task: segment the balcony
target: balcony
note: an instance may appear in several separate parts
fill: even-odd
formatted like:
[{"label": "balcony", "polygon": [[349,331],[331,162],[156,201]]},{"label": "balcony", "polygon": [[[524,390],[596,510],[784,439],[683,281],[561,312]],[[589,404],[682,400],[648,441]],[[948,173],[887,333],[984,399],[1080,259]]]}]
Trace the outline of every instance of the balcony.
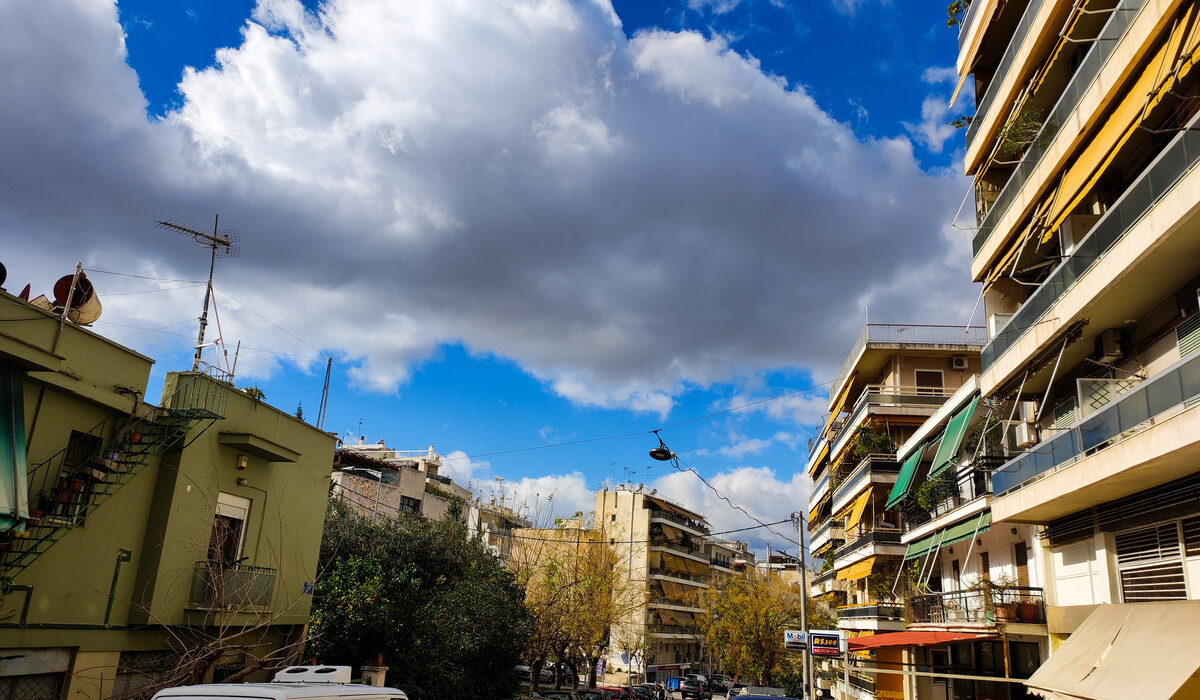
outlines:
[{"label": "balcony", "polygon": [[1066,260],[1027,298],[982,351],[982,367],[985,372],[1056,305],[1082,277],[1139,223],[1146,214],[1192,170],[1200,159],[1200,131],[1186,130],[1178,134],[1099,220]]},{"label": "balcony", "polygon": [[809,544],[809,551],[817,551],[830,542],[844,542],[845,535],[843,527],[844,521],[830,519],[811,532]]},{"label": "balcony", "polygon": [[[965,140],[968,149],[979,132],[978,126],[985,118],[1005,78],[1012,68],[1016,55],[1025,42],[1031,28],[1035,26],[1035,20],[1044,4],[1044,0],[1032,0],[1027,6],[995,71],[984,92],[976,101],[975,115],[966,131]],[[966,30],[972,20],[973,12],[985,3],[981,1],[973,3],[960,27],[960,50],[968,33]]]},{"label": "balcony", "polygon": [[659,548],[667,550],[672,553],[689,557],[699,561],[708,562],[708,555],[705,554],[703,546],[694,543],[687,539],[677,540],[666,537],[654,537],[652,533],[651,539],[649,544],[651,548]]},{"label": "balcony", "polygon": [[992,626],[1011,623],[1046,624],[1046,613],[1043,589],[1030,587],[997,587],[987,589],[957,591],[909,596],[907,601],[910,624],[955,625],[977,625]]},{"label": "balcony", "polygon": [[[1024,187],[1032,178],[1034,172],[1064,126],[1077,123],[1069,119],[1090,89],[1111,55],[1116,51],[1121,39],[1133,23],[1146,0],[1123,0],[1111,16],[1067,85],[1059,99],[1044,121],[1042,127],[1011,176],[981,221],[979,229],[972,241],[973,254],[978,255]],[[968,133],[968,144],[974,134]]]},{"label": "balcony", "polygon": [[668,522],[686,528],[703,535],[707,536],[710,531],[708,526],[700,521],[664,511],[658,510],[652,510],[650,514],[651,521],[660,520]]},{"label": "balcony", "polygon": [[666,596],[651,595],[647,599],[648,605],[658,607],[664,607],[672,609],[681,609],[681,611],[696,612],[703,612],[703,608],[699,606],[694,602],[689,602]]},{"label": "balcony", "polygon": [[1200,354],[1194,354],[1133,389],[1088,418],[1012,460],[992,477],[996,495],[992,504],[994,518],[1022,522],[1046,522],[1104,502],[1127,496],[1194,472],[1200,456]]},{"label": "balcony", "polygon": [[870,556],[902,556],[906,548],[900,543],[901,535],[900,529],[878,528],[859,536],[855,539],[839,548],[835,552],[835,569],[841,569]]},{"label": "balcony", "polygon": [[892,621],[901,621],[903,614],[903,609],[897,605],[880,604],[872,603],[873,604],[842,606],[837,609],[839,621],[846,619],[872,619]]},{"label": "balcony", "polygon": [[983,346],[987,339],[985,327],[971,326],[967,327],[959,326],[909,324],[867,324],[860,333],[830,390],[832,396],[837,396],[846,380],[869,345],[879,345],[885,348],[892,349],[914,346]]},{"label": "balcony", "polygon": [[648,636],[676,636],[699,637],[701,632],[694,626],[684,625],[656,625],[651,627],[648,631]]},{"label": "balcony", "polygon": [[[957,475],[956,489],[937,503],[931,511],[926,511],[913,503],[905,510],[902,525],[904,534],[924,528],[930,523],[938,520],[968,505],[975,503],[992,492],[992,480],[991,473],[969,469]],[[983,468],[986,461],[992,458],[980,457],[975,466]]]},{"label": "balcony", "polygon": [[248,608],[264,608],[271,606],[277,573],[277,569],[237,564],[228,567],[219,562],[206,560],[195,563],[189,603],[196,608],[203,610],[242,611]]},{"label": "balcony", "polygon": [[831,432],[831,455],[837,455],[844,449],[854,434],[855,430],[870,415],[880,414],[893,415],[926,416],[932,415],[949,397],[954,392],[948,389],[919,387],[895,387],[884,385],[867,385],[851,409],[849,417],[840,423],[840,427]]},{"label": "balcony", "polygon": [[832,499],[835,511],[844,505],[843,501],[853,496],[860,491],[863,485],[868,481],[876,483],[895,483],[901,465],[895,459],[894,454],[871,454],[862,459],[849,474],[834,488]]},{"label": "balcony", "polygon": [[651,566],[648,570],[649,576],[667,577],[673,579],[685,581],[703,585],[709,584],[711,580],[710,576],[697,574],[671,569]]}]

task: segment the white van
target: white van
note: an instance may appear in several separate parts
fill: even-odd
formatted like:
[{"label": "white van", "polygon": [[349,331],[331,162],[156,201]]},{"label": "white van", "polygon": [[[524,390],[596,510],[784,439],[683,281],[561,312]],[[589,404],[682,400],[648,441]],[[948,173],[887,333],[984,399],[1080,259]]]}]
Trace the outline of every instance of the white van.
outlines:
[{"label": "white van", "polygon": [[351,668],[347,666],[292,666],[279,671],[271,683],[252,683],[195,685],[163,690],[153,695],[153,700],[386,700],[408,700],[407,695],[399,689],[351,684]]}]

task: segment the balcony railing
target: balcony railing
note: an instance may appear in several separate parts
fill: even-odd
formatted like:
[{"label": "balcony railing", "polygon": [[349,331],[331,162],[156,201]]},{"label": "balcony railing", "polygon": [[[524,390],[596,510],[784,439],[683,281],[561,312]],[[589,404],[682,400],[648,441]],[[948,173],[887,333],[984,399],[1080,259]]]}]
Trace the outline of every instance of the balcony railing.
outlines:
[{"label": "balcony railing", "polygon": [[840,558],[859,549],[873,544],[890,545],[900,545],[901,530],[883,529],[876,529],[860,536],[856,539],[837,549],[835,553],[835,558]]},{"label": "balcony railing", "polygon": [[652,510],[650,518],[658,518],[682,525],[694,530],[701,532],[707,535],[709,532],[709,527],[701,522],[696,520],[665,511],[657,510]]},{"label": "balcony railing", "polygon": [[[832,530],[840,530],[844,524],[844,520],[839,520],[829,519],[810,534],[810,542],[818,540],[827,535],[833,536]],[[844,533],[841,535],[844,537]]]},{"label": "balcony railing", "polygon": [[277,573],[276,569],[238,564],[227,566],[221,562],[205,560],[195,563],[190,599],[190,603],[199,609],[212,610],[238,611],[242,609],[267,607],[271,605]]},{"label": "balcony railing", "polygon": [[983,218],[972,242],[973,254],[980,251],[1031,175],[1063,126],[1069,123],[1068,118],[1077,107],[1133,22],[1146,0],[1123,0],[1112,14],[1043,124],[1042,128],[1029,146],[1017,167]]},{"label": "balcony railing", "polygon": [[649,634],[677,634],[697,635],[701,634],[697,627],[685,625],[652,625],[649,629]]},{"label": "balcony railing", "polygon": [[650,547],[661,547],[677,553],[703,558],[707,557],[702,546],[688,541],[682,541],[676,540],[666,537],[652,537],[650,541]]},{"label": "balcony railing", "polygon": [[894,406],[924,406],[937,407],[942,405],[954,390],[937,387],[892,387],[884,385],[870,385],[864,390],[850,410],[850,416],[842,421],[835,423],[830,432],[831,447],[830,454],[839,454],[853,434],[853,429],[859,425],[871,407]]},{"label": "balcony railing", "polygon": [[708,576],[660,567],[652,567],[649,568],[649,575],[667,576],[674,578],[692,581],[705,584],[709,583],[712,578]]},{"label": "balcony railing", "polygon": [[[1044,0],[1031,0],[1027,6],[999,64],[984,93],[976,101],[975,115],[967,129],[965,138],[968,148],[978,132],[977,126],[983,119],[999,91],[998,87],[1011,69],[1017,53],[1027,37],[1036,17],[1044,3]],[[966,24],[963,24],[964,31],[960,33],[960,46],[966,35],[965,30]],[[972,5],[972,10],[984,4],[983,0]],[[967,17],[971,16],[969,11]]]},{"label": "balcony railing", "polygon": [[687,601],[665,596],[649,596],[647,599],[648,603],[660,605],[670,605],[698,609],[700,608],[696,601]]},{"label": "balcony railing", "polygon": [[1193,405],[1200,400],[1200,354],[1179,361],[1170,369],[1146,381],[1078,424],[1041,443],[1011,461],[992,477],[995,494],[1002,495],[1072,464],[1132,434],[1148,427],[1158,418],[1181,406]]},{"label": "balcony railing", "polygon": [[895,459],[894,454],[871,454],[862,459],[852,472],[846,478],[840,482],[833,492],[832,499],[836,501],[847,493],[852,493],[858,490],[862,483],[876,473],[884,473],[891,474],[898,473],[900,465]]},{"label": "balcony railing", "polygon": [[959,326],[904,324],[866,324],[861,332],[840,370],[837,378],[831,386],[831,392],[839,392],[843,383],[856,363],[859,355],[868,343],[938,345],[957,345],[980,346],[986,344],[986,328],[979,326]]},{"label": "balcony railing", "polygon": [[1099,220],[1073,252],[1022,304],[982,352],[982,365],[985,370],[990,366],[1049,311],[1052,306],[1102,257],[1167,193],[1200,162],[1200,131],[1195,130],[1198,117],[1193,117],[1187,128],[1179,133]]},{"label": "balcony railing", "polygon": [[828,570],[815,576],[812,580],[811,585],[815,586],[826,582],[833,579],[836,575],[836,571],[832,569]]},{"label": "balcony railing", "polygon": [[914,623],[951,624],[962,623],[981,623],[990,625],[1012,622],[1042,624],[1046,621],[1043,589],[1031,587],[993,587],[986,589],[956,591],[930,594],[910,595],[907,600],[910,620]]},{"label": "balcony railing", "polygon": [[839,619],[869,619],[892,620],[901,620],[904,612],[899,605],[877,604],[868,604],[839,607],[837,611]]},{"label": "balcony railing", "polygon": [[967,469],[957,475],[956,490],[935,504],[931,511],[926,511],[915,504],[905,511],[902,526],[905,533],[922,526],[931,521],[954,511],[991,493],[992,485],[991,474],[973,469]]}]

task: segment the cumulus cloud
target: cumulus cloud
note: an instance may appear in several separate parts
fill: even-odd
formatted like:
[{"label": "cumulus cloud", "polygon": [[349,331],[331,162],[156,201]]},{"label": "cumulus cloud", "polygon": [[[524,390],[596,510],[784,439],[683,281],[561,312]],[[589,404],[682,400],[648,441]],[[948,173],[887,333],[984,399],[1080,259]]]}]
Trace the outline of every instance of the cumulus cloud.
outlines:
[{"label": "cumulus cloud", "polygon": [[[922,172],[907,138],[862,138],[826,114],[807,92],[763,71],[756,61],[698,33],[652,31],[627,39],[611,6],[602,0],[365,3],[331,0],[313,15],[294,0],[260,0],[237,45],[218,52],[215,67],[184,72],[179,109],[149,121],[112,2],[21,0],[0,5],[0,236],[37,243],[7,247],[10,278],[46,287],[78,258],[90,267],[189,280],[204,275],[205,255],[194,243],[153,228],[154,219],[170,217],[205,228],[215,212],[242,232],[242,256],[217,265],[218,302],[225,338],[301,358],[247,352],[239,362],[240,374],[265,376],[283,361],[309,366],[319,350],[340,354],[360,386],[389,392],[406,382],[412,368],[449,341],[512,359],[551,390],[582,404],[666,414],[681,391],[767,368],[800,365],[831,377],[858,328],[864,301],[881,320],[936,321],[965,294],[966,268],[949,268],[944,227],[959,202],[955,175]],[[107,311],[97,329],[116,336],[124,325],[151,329],[197,312],[189,289],[105,299],[105,293],[130,289],[113,281],[99,287]],[[925,112],[912,137],[938,149],[946,137]],[[135,348],[155,337],[186,353],[191,341],[186,333],[131,338]]]},{"label": "cumulus cloud", "polygon": [[921,122],[917,124],[905,122],[904,126],[914,137],[931,151],[936,153],[941,152],[946,141],[956,134],[957,129],[949,124],[950,116],[947,106],[947,100],[942,96],[931,95],[924,99],[921,110],[922,118]]},{"label": "cumulus cloud", "polygon": [[932,66],[926,68],[922,74],[922,81],[928,84],[936,84],[946,82],[953,84],[958,82],[958,74],[957,69],[953,66]]}]

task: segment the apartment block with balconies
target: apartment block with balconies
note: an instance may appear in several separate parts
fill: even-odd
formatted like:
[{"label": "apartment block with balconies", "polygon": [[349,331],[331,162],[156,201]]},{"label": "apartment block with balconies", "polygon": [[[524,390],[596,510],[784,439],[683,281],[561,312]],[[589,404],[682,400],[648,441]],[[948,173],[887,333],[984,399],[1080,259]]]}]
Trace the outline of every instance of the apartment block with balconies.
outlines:
[{"label": "apartment block with balconies", "polygon": [[[1114,649],[1165,620],[1182,621],[1199,614],[1200,584],[1200,496],[1200,177],[1200,72],[1193,69],[1200,51],[1200,2],[1125,0],[995,2],[975,1],[966,19],[958,64],[963,77],[974,76],[977,96],[964,169],[976,179],[977,229],[973,237],[972,277],[981,284],[988,329],[979,384],[981,400],[996,411],[1003,462],[991,476],[991,531],[1039,525],[1050,646],[1085,644],[1097,637],[1116,639]],[[1108,654],[1094,673],[1076,674],[1068,655],[1051,654],[1029,685],[1090,698],[1114,678],[1138,680],[1140,691],[1167,696],[1200,691],[1192,677],[1200,664],[1184,660],[1166,676],[1150,674],[1140,654]]]},{"label": "apartment block with balconies", "polygon": [[[830,391],[829,415],[819,435],[814,439],[806,469],[815,482],[809,505],[808,529],[811,555],[823,562],[809,589],[814,594],[825,594],[838,611],[838,626],[857,639],[903,629],[902,610],[890,587],[905,555],[900,514],[887,508],[887,501],[902,470],[895,451],[977,371],[985,330],[981,327],[868,324],[855,342]],[[855,697],[873,697],[899,691],[899,678],[865,673],[851,684]]]}]

